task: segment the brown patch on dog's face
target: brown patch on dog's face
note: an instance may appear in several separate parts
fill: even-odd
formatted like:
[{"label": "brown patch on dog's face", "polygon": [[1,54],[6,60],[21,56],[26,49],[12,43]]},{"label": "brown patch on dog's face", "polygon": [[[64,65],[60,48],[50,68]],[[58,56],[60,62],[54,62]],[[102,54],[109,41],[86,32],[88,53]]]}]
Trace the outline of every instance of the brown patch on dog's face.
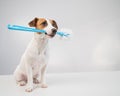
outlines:
[{"label": "brown patch on dog's face", "polygon": [[55,27],[57,30],[58,28],[57,24],[55,20],[50,20],[51,23],[53,27]]},{"label": "brown patch on dog's face", "polygon": [[36,24],[36,28],[39,29],[44,29],[48,24],[46,20],[47,19],[41,18],[39,18]]},{"label": "brown patch on dog's face", "polygon": [[[29,22],[29,26],[32,27],[36,27],[34,28],[38,29],[42,30],[43,29],[48,25],[46,20],[43,18],[34,18],[33,20]],[[42,34],[40,32],[37,34]]]}]

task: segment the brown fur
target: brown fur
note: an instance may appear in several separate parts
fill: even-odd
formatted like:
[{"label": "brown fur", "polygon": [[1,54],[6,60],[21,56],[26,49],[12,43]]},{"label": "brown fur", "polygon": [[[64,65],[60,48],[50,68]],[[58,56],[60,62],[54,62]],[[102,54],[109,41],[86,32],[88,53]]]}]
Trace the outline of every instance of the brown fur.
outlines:
[{"label": "brown fur", "polygon": [[44,29],[47,25],[48,24],[44,25],[43,24],[45,21],[47,23],[45,19],[43,18],[39,18],[37,22],[35,27],[38,29]]},{"label": "brown fur", "polygon": [[58,28],[56,21],[52,20],[50,20],[50,21],[53,27],[54,26],[57,30]]},{"label": "brown fur", "polygon": [[[27,24],[31,27],[36,27],[36,29],[43,29],[48,25],[46,24],[47,25],[41,24],[46,21],[44,18],[35,18]],[[37,34],[42,34],[39,32],[37,32]]]},{"label": "brown fur", "polygon": [[38,20],[38,18],[35,18],[27,24],[31,27],[35,27]]}]

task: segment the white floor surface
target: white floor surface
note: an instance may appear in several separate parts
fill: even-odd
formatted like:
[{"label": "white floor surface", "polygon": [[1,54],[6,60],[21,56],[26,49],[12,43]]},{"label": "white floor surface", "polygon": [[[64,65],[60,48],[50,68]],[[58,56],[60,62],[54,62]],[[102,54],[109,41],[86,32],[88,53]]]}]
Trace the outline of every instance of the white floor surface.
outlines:
[{"label": "white floor surface", "polygon": [[[29,93],[25,92],[25,86],[23,87],[17,86],[12,75],[0,76],[0,96],[120,96],[120,71],[114,71],[112,72],[89,72],[73,73],[51,74],[47,74],[47,78],[48,88],[43,88],[37,87],[32,91],[34,92]],[[36,86],[35,84],[34,86]]]}]

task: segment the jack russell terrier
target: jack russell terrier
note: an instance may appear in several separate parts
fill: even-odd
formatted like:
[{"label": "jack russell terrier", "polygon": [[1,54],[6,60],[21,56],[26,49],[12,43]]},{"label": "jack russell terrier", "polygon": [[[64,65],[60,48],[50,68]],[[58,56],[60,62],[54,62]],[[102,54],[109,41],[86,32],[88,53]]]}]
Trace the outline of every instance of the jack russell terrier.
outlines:
[{"label": "jack russell terrier", "polygon": [[53,38],[56,34],[58,27],[56,21],[50,19],[40,18],[34,18],[34,20],[30,21],[29,26],[31,27],[35,27],[37,29],[41,29],[46,31],[46,33],[34,33],[34,36],[29,44],[22,57],[20,63],[17,67],[14,73],[15,79],[18,85],[23,86],[27,84],[27,89],[26,87],[25,91],[30,92],[33,90],[33,83],[38,84],[40,83],[42,88],[47,88],[47,85],[45,79],[45,74],[46,68],[48,61],[48,40],[49,38]]}]

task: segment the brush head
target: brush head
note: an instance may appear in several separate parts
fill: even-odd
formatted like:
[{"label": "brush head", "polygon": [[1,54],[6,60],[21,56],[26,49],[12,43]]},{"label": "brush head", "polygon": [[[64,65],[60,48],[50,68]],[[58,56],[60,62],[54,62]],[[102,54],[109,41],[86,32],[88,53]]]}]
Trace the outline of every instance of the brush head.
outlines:
[{"label": "brush head", "polygon": [[63,28],[59,31],[62,32],[63,32],[64,35],[63,36],[59,36],[60,39],[65,40],[71,39],[71,38],[73,34],[72,30],[71,29]]}]

